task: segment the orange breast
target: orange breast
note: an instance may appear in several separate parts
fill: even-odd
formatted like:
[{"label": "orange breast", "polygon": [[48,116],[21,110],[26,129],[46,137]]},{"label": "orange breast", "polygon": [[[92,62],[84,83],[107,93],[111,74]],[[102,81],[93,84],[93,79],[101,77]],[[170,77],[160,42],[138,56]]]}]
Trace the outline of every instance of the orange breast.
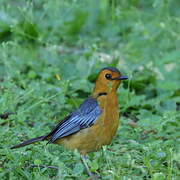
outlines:
[{"label": "orange breast", "polygon": [[117,95],[114,93],[110,94],[106,95],[108,96],[103,96],[99,98],[99,104],[102,110],[103,110],[101,115],[93,126],[89,127],[90,128],[83,129],[77,133],[60,139],[55,142],[55,143],[63,145],[65,148],[70,149],[77,149],[83,154],[94,151],[98,149],[102,146],[111,143],[112,139],[117,131],[119,118],[118,108],[118,104]]},{"label": "orange breast", "polygon": [[118,101],[116,93],[111,93],[113,94],[109,94],[104,101],[102,99],[102,103],[104,107],[103,122],[104,122],[103,131],[103,141],[102,139],[103,145],[105,145],[110,144],[117,130],[119,123],[119,116],[118,105]]}]

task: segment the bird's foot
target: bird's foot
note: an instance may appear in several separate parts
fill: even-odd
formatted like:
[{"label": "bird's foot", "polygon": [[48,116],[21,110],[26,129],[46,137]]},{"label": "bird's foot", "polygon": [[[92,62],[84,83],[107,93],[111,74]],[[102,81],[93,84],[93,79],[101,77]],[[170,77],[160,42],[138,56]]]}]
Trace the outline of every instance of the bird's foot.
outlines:
[{"label": "bird's foot", "polygon": [[88,172],[89,178],[86,180],[95,180],[100,179],[100,175],[96,173],[90,172]]},{"label": "bird's foot", "polygon": [[85,155],[81,155],[81,158],[84,165],[89,176],[90,177],[86,180],[96,180],[100,178],[100,175],[96,173],[91,172],[89,167],[86,161],[87,157]]}]

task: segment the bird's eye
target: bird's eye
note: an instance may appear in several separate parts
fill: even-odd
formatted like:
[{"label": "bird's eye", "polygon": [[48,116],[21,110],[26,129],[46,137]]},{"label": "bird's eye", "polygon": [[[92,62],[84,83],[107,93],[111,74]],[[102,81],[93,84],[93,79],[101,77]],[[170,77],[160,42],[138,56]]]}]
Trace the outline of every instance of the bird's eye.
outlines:
[{"label": "bird's eye", "polygon": [[111,79],[112,77],[112,75],[110,74],[105,74],[106,79]]}]

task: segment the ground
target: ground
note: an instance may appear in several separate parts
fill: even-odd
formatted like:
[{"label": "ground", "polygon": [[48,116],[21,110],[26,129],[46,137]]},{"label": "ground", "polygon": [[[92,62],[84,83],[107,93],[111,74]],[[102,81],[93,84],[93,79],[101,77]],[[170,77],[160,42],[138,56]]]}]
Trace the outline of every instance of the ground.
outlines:
[{"label": "ground", "polygon": [[[77,108],[81,102],[87,98],[91,93],[97,72],[102,68],[109,66],[116,67],[129,77],[129,81],[124,81],[118,91],[121,116],[121,123],[116,136],[111,145],[103,147],[100,151],[89,154],[89,163],[92,171],[101,174],[101,179],[128,180],[150,179],[157,180],[177,180],[180,175],[180,154],[179,150],[180,126],[180,91],[179,87],[180,81],[180,2],[176,0],[172,1],[168,0],[104,0],[100,1],[92,0],[69,0],[65,1],[31,0],[1,0],[0,5],[0,123],[0,179],[43,179],[87,179],[87,175],[77,151],[68,151],[57,145],[48,145],[44,142],[11,151],[11,146],[23,140],[46,134],[51,129],[70,112]],[[50,166],[57,167],[56,169],[48,167]]]}]

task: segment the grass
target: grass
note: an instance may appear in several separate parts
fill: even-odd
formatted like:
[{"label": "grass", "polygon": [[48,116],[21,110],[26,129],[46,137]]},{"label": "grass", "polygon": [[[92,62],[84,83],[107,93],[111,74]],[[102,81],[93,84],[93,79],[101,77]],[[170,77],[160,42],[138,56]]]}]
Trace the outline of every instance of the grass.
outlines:
[{"label": "grass", "polygon": [[[10,150],[9,147],[23,140],[45,134],[56,124],[79,105],[82,101],[90,95],[97,72],[102,68],[108,66],[115,66],[130,77],[129,81],[123,83],[118,91],[121,115],[121,125],[115,138],[110,146],[105,146],[100,151],[89,154],[91,170],[101,174],[102,179],[131,179],[174,180],[179,179],[180,175],[179,129],[180,125],[180,91],[179,87],[180,81],[180,68],[179,64],[180,54],[180,38],[179,34],[180,24],[179,0],[159,0],[146,0],[98,1],[93,0],[79,1],[60,1],[56,0],[52,1],[43,0],[27,1],[1,0],[0,5],[0,99],[0,150],[0,179],[69,179],[87,179],[87,175],[82,165],[77,151],[68,151],[56,145],[50,145],[46,146],[44,142],[16,150]],[[55,165],[59,170],[46,167]],[[44,165],[44,167],[31,167],[34,165]],[[6,113],[14,113],[5,118]]]}]

